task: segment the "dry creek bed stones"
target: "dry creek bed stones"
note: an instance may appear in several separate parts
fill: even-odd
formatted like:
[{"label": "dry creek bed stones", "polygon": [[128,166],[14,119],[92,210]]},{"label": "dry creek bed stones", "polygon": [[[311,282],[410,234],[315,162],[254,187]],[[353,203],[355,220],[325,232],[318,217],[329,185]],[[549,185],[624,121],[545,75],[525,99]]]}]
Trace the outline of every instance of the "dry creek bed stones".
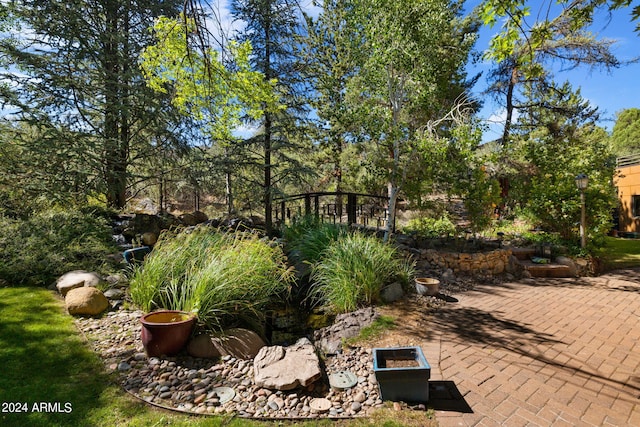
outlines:
[{"label": "dry creek bed stones", "polygon": [[[120,310],[110,312],[100,318],[76,318],[77,325],[103,359],[107,369],[118,372],[123,387],[130,393],[150,403],[173,409],[200,414],[235,414],[242,417],[271,418],[307,418],[328,417],[335,418],[365,416],[374,409],[383,405],[374,373],[371,349],[353,348],[324,360],[326,376],[307,386],[288,391],[276,391],[256,386],[253,380],[254,371],[253,360],[243,360],[228,356],[218,359],[194,358],[186,355],[163,359],[146,356],[141,344],[139,318],[144,314],[139,311]],[[355,378],[355,386],[348,388],[330,388],[328,376],[337,372],[351,372]]]}]

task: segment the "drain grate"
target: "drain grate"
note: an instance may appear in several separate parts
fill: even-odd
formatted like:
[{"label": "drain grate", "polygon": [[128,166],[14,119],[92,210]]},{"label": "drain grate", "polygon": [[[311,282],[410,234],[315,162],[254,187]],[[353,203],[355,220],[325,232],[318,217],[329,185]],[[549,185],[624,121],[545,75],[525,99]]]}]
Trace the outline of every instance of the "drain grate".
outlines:
[{"label": "drain grate", "polygon": [[349,371],[339,371],[329,375],[329,383],[331,387],[338,390],[342,390],[350,388],[357,384],[357,376]]}]

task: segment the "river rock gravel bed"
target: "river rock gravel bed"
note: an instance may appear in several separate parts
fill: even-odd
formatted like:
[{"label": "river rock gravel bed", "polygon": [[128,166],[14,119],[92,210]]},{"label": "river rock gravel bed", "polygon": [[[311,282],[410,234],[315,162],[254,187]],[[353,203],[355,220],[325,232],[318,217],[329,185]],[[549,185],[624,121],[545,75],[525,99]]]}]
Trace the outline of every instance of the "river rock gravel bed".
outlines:
[{"label": "river rock gravel bed", "polygon": [[[373,369],[372,349],[358,347],[345,349],[342,353],[322,359],[324,377],[307,387],[288,391],[270,390],[256,386],[253,382],[253,361],[236,359],[228,356],[221,359],[192,358],[186,354],[168,358],[147,357],[142,346],[140,335],[140,318],[143,312],[122,309],[105,314],[100,318],[76,318],[76,323],[94,349],[103,359],[108,370],[117,374],[124,390],[150,403],[172,409],[199,414],[234,414],[241,417],[264,418],[314,418],[323,417],[336,418],[366,416],[372,410],[383,405]],[[328,375],[342,371],[349,371],[357,377],[357,385],[344,390],[329,387]],[[233,390],[234,397],[227,401],[229,389]]]},{"label": "river rock gravel bed", "polygon": [[[325,357],[321,360],[324,377],[307,387],[286,391],[277,391],[255,386],[253,379],[253,360],[242,360],[227,356],[219,359],[194,358],[185,353],[174,357],[164,358],[147,357],[142,346],[140,318],[145,314],[139,310],[124,309],[117,304],[114,309],[98,318],[86,317],[76,317],[76,323],[90,344],[103,360],[107,370],[118,375],[121,385],[126,391],[148,403],[175,410],[198,414],[233,414],[238,416],[263,419],[336,418],[366,416],[375,409],[383,406],[373,368],[372,348],[346,347],[342,353]],[[408,295],[422,313],[437,309],[451,299],[450,295],[473,288],[479,278],[456,278],[447,280],[446,274],[438,274],[444,279],[440,294],[435,297],[412,294]],[[329,375],[347,370],[358,379],[352,388],[340,389],[329,387]],[[228,400],[230,388],[234,397]],[[425,409],[423,404],[412,409]],[[496,281],[496,278],[486,278],[485,281]]]}]

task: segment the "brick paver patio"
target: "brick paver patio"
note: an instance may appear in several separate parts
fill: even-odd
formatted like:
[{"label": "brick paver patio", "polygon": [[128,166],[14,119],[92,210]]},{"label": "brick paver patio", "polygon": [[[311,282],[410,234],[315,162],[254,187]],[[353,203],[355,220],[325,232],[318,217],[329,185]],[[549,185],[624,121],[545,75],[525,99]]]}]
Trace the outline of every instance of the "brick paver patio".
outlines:
[{"label": "brick paver patio", "polygon": [[530,279],[498,285],[480,285],[470,292],[456,295],[458,302],[450,302],[434,316],[431,337],[422,347],[432,368],[430,404],[435,409],[440,426],[640,426],[640,270],[621,270],[596,278],[558,279]]}]

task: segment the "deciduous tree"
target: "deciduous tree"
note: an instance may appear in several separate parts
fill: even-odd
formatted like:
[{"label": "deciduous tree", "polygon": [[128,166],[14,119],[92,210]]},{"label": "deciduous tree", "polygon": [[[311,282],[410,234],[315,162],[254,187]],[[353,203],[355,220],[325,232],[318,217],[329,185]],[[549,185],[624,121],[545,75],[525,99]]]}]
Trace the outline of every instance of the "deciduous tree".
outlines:
[{"label": "deciduous tree", "polygon": [[[229,214],[233,211],[232,171],[235,163],[242,163],[243,152],[239,148],[239,138],[234,135],[234,131],[241,123],[241,117],[248,117],[256,121],[267,111],[277,111],[277,103],[274,93],[275,79],[265,80],[264,75],[251,69],[249,58],[251,51],[250,43],[231,43],[226,46],[209,47],[202,50],[189,36],[197,33],[194,19],[183,16],[179,18],[160,17],[153,26],[157,43],[146,48],[142,54],[142,67],[148,83],[155,91],[171,94],[172,103],[184,114],[200,125],[208,141],[208,146],[202,154],[211,151],[203,160],[207,163],[216,163],[225,173],[225,190]],[[220,155],[221,161],[215,162],[213,153]]]},{"label": "deciduous tree", "polygon": [[449,123],[442,119],[453,111],[458,111],[458,104],[466,91],[464,68],[475,39],[474,22],[460,18],[461,3],[447,0],[419,1],[358,0],[350,23],[351,29],[361,35],[363,43],[357,47],[358,72],[348,82],[347,99],[363,135],[372,149],[368,154],[386,179],[388,199],[387,237],[393,229],[395,221],[395,208],[400,193],[409,178],[422,179],[420,172],[425,170],[422,142],[433,141],[432,135],[420,136],[428,128],[443,136]]}]

